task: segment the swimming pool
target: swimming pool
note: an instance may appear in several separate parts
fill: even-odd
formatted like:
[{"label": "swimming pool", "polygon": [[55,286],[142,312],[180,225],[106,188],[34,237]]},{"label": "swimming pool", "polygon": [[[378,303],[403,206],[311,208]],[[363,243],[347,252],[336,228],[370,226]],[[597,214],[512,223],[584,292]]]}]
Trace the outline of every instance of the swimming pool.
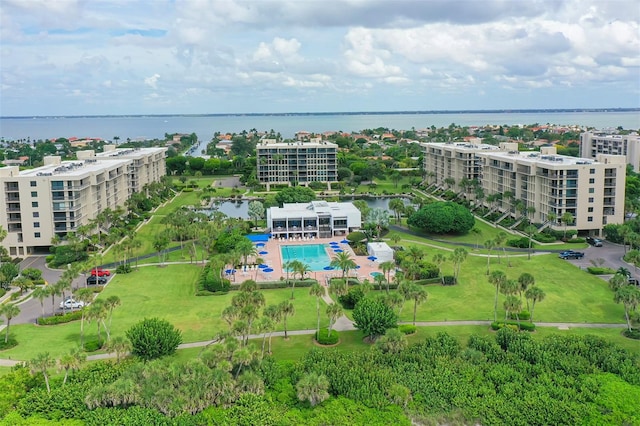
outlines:
[{"label": "swimming pool", "polygon": [[289,261],[298,260],[308,265],[311,271],[324,271],[322,269],[330,264],[331,260],[327,253],[326,246],[322,244],[315,244],[311,245],[287,245],[281,246],[281,251],[283,264]]}]

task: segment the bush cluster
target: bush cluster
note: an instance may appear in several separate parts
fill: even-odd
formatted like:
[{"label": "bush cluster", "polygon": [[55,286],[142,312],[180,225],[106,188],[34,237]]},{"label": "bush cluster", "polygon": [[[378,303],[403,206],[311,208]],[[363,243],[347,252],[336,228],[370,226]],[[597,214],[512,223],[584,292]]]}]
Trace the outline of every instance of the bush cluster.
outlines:
[{"label": "bush cluster", "polygon": [[354,286],[356,287],[351,287],[346,295],[340,296],[338,300],[344,309],[354,309],[355,306],[365,295],[363,291],[359,286]]},{"label": "bush cluster", "polygon": [[587,268],[587,270],[590,274],[597,275],[604,275],[613,274],[616,272],[612,269],[607,267],[596,267],[592,266]]},{"label": "bush cluster", "polygon": [[398,326],[398,330],[404,334],[407,335],[413,334],[417,331],[417,327],[412,324],[402,324]]},{"label": "bush cluster", "polygon": [[515,313],[511,313],[510,315],[510,319],[515,320],[516,320],[519,318],[520,321],[525,320],[525,321],[530,319],[530,312],[526,310],[522,310],[518,315],[518,317],[516,317]]},{"label": "bush cluster", "polygon": [[85,352],[94,352],[102,348],[103,344],[103,342],[96,339],[91,339],[87,341],[86,341],[84,345],[84,348]]},{"label": "bush cluster", "polygon": [[7,291],[3,288],[0,288],[0,298],[4,296],[5,295]]},{"label": "bush cluster", "polygon": [[80,320],[82,317],[82,311],[75,311],[62,314],[58,314],[53,316],[47,317],[38,318],[37,321],[38,325],[54,325],[66,323],[73,321]]},{"label": "bush cluster", "polygon": [[578,244],[582,244],[586,242],[587,241],[583,238],[572,238],[567,240],[567,243]]},{"label": "bush cluster", "polygon": [[[512,327],[518,328],[518,323],[514,321],[506,321],[508,322],[500,321],[490,323],[493,330],[498,330],[507,327],[511,328]],[[530,331],[530,332],[535,330],[535,324],[530,323],[526,322],[520,322],[519,326],[520,330],[526,331]]]},{"label": "bush cluster", "polygon": [[0,350],[6,350],[15,347],[18,343],[14,336],[10,334],[7,341],[5,343],[4,335],[0,340]]},{"label": "bush cluster", "polygon": [[455,285],[457,282],[455,277],[447,275],[442,277],[442,285],[444,286],[448,286]]},{"label": "bush cluster", "polygon": [[[301,288],[310,287],[318,281],[314,279],[297,280],[290,279],[288,284],[286,280],[267,282],[256,283],[259,289],[274,289],[287,288],[291,287],[292,283],[295,283],[296,288],[302,287]],[[238,290],[240,286],[239,282],[230,285],[230,290]]]},{"label": "bush cluster", "polygon": [[132,272],[132,269],[130,265],[128,264],[122,264],[124,265],[119,265],[116,269],[116,273],[121,274],[127,274]]},{"label": "bush cluster", "polygon": [[339,339],[339,333],[335,330],[331,330],[331,332],[329,335],[328,329],[320,329],[319,333],[316,333],[316,340],[319,344],[326,345],[334,345],[338,343]]},{"label": "bush cluster", "polygon": [[623,333],[624,336],[631,339],[640,340],[640,329],[632,329],[630,330],[626,329]]},{"label": "bush cluster", "polygon": [[511,247],[522,248],[528,248],[529,246],[529,238],[527,237],[520,237],[522,238],[511,239],[507,241],[507,245]]},{"label": "bush cluster", "polygon": [[207,292],[215,294],[224,294],[228,292],[231,285],[229,279],[220,279],[220,270],[212,268],[211,264],[207,264],[203,269],[200,275],[196,295],[203,295]]}]

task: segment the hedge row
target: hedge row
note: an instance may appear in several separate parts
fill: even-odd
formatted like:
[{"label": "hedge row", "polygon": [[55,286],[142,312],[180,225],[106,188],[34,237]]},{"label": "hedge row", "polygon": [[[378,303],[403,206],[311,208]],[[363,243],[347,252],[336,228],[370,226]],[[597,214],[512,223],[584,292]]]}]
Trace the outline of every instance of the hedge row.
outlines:
[{"label": "hedge row", "polygon": [[[295,282],[295,287],[310,287],[318,281],[314,279],[306,279],[304,280],[289,280],[289,283],[285,280],[280,281],[264,282],[257,283],[258,289],[274,289],[287,288],[291,287],[292,283]],[[238,290],[241,284],[232,284],[230,287],[231,290]]]},{"label": "hedge row", "polygon": [[616,272],[612,269],[607,267],[588,267],[587,270],[590,274],[597,275],[604,275],[613,274]]},{"label": "hedge row", "polygon": [[534,331],[536,327],[534,326],[536,325],[528,322],[520,322],[520,323],[513,321],[506,321],[508,322],[500,321],[496,322],[492,322],[490,327],[494,330],[498,330],[507,326],[512,326],[519,327],[520,330],[529,331]]},{"label": "hedge row", "polygon": [[331,330],[331,334],[329,334],[328,329],[320,329],[318,334],[316,332],[316,339],[319,344],[326,345],[333,345],[338,343],[339,339],[339,333],[335,330]]},{"label": "hedge row", "polygon": [[46,317],[38,318],[37,321],[38,325],[53,325],[71,322],[72,321],[80,320],[82,317],[82,311],[74,311],[65,314],[50,316],[52,317]]}]

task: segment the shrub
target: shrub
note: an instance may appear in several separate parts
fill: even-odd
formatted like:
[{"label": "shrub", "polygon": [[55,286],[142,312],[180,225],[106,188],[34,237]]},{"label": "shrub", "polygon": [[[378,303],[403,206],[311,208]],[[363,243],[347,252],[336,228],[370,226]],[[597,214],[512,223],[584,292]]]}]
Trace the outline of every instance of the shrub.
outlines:
[{"label": "shrub", "polygon": [[507,245],[511,247],[522,248],[528,248],[529,246],[529,238],[527,237],[520,237],[522,238],[511,239],[507,241]]},{"label": "shrub", "polygon": [[15,347],[18,343],[14,336],[10,334],[7,341],[6,343],[4,337],[0,339],[0,351],[9,349]]},{"label": "shrub", "polygon": [[6,290],[4,288],[0,288],[0,298],[4,296],[6,294]]},{"label": "shrub", "polygon": [[[492,322],[490,327],[494,330],[498,330],[507,327],[512,328],[512,326],[518,327],[518,323],[513,321],[503,322],[502,320],[497,322]],[[530,331],[530,332],[535,330],[535,324],[530,323],[526,322],[520,322],[520,330],[526,331]]]},{"label": "shrub", "polygon": [[442,285],[445,286],[455,285],[457,282],[455,277],[454,276],[450,276],[446,275],[448,276],[444,276],[440,279],[442,280]]},{"label": "shrub", "polygon": [[356,243],[362,242],[366,237],[364,233],[359,231],[349,233],[346,237],[346,239],[351,242]]},{"label": "shrub", "polygon": [[640,340],[640,329],[630,329],[632,330],[625,329],[625,330],[623,333],[624,336],[631,339]]},{"label": "shrub", "polygon": [[193,192],[194,190],[194,189],[190,187],[186,187],[182,189],[182,192],[188,193],[189,192]]},{"label": "shrub", "polygon": [[82,317],[82,311],[74,311],[63,314],[54,315],[54,316],[38,318],[36,323],[39,325],[54,325],[66,323],[73,321],[80,320]]},{"label": "shrub", "polygon": [[132,272],[132,269],[130,265],[129,264],[125,264],[123,265],[119,265],[116,269],[116,273],[121,274],[127,274]]},{"label": "shrub", "polygon": [[353,312],[353,316],[356,328],[362,331],[366,337],[374,338],[385,334],[386,330],[397,326],[397,316],[393,309],[386,305],[381,300],[365,297],[356,304]]},{"label": "shrub", "polygon": [[326,345],[334,345],[338,343],[339,339],[339,333],[335,330],[331,330],[331,332],[329,335],[328,329],[320,329],[319,333],[316,333],[316,340],[319,344]]},{"label": "shrub", "polygon": [[343,308],[348,309],[353,309],[355,306],[365,295],[362,289],[358,286],[349,289],[347,294],[339,297],[339,301],[343,307]]},{"label": "shrub", "polygon": [[607,267],[596,267],[590,266],[592,267],[587,267],[587,271],[591,274],[596,275],[604,275],[613,274],[616,272],[612,269]]},{"label": "shrub", "polygon": [[417,329],[417,327],[412,324],[403,324],[398,326],[398,330],[403,333],[403,334],[408,335],[416,333]]},{"label": "shrub", "polygon": [[637,249],[632,249],[634,250],[630,250],[624,255],[623,260],[624,258],[625,262],[632,263],[631,259],[632,260],[637,255],[638,251]]},{"label": "shrub", "polygon": [[417,279],[424,279],[437,278],[439,275],[439,271],[437,265],[427,262],[422,261],[420,265],[421,268],[418,275]]},{"label": "shrub", "polygon": [[151,318],[142,320],[133,326],[125,333],[131,344],[132,349],[131,353],[146,361],[173,354],[182,340],[181,332],[170,323],[168,321],[157,318]]},{"label": "shrub", "polygon": [[533,239],[539,242],[546,243],[551,243],[556,241],[556,239],[554,236],[542,233],[538,233],[533,235]]},{"label": "shrub", "polygon": [[468,232],[475,224],[475,218],[468,209],[453,202],[435,202],[422,207],[408,218],[407,225],[418,228],[428,233],[441,234],[451,233],[464,234]]},{"label": "shrub", "polygon": [[510,319],[515,320],[517,320],[519,318],[521,321],[525,320],[525,321],[530,319],[530,314],[528,311],[524,310],[518,314],[518,318],[517,318],[515,314],[513,313],[510,314]]},{"label": "shrub", "polygon": [[102,348],[102,341],[100,341],[96,339],[91,339],[87,341],[86,341],[84,345],[84,348],[85,352],[94,352]]}]

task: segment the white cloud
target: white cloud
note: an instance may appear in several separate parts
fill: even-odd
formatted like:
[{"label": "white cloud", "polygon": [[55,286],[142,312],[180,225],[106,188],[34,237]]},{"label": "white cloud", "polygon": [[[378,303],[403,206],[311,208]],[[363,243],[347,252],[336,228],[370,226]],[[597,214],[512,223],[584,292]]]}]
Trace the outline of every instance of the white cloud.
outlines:
[{"label": "white cloud", "polygon": [[157,89],[157,83],[160,77],[160,75],[156,73],[156,74],[144,79],[144,83],[148,86],[154,89],[154,90]]}]

